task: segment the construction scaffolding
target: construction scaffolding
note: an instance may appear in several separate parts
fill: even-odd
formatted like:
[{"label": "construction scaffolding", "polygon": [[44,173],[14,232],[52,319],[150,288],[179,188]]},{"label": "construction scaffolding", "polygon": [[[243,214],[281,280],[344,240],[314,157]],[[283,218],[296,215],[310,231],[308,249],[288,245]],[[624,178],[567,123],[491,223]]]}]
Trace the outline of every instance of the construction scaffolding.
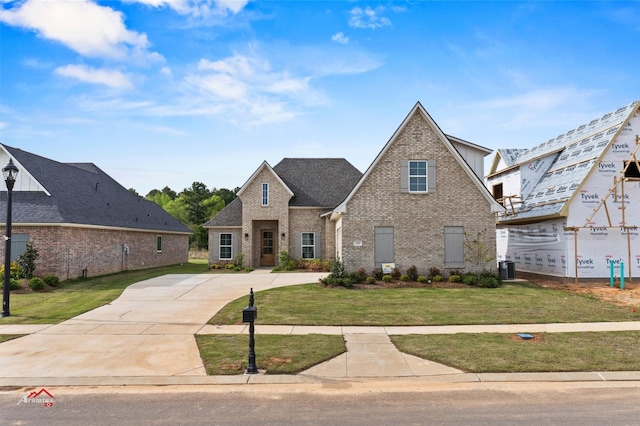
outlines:
[{"label": "construction scaffolding", "polygon": [[[619,176],[614,176],[613,185],[595,208],[591,214],[586,220],[584,226],[565,226],[564,230],[574,232],[574,251],[575,283],[578,284],[578,233],[580,229],[593,229],[592,222],[597,213],[601,210],[604,210],[608,226],[598,226],[598,228],[619,228],[626,236],[628,260],[628,281],[632,282],[633,275],[632,268],[631,231],[638,231],[638,224],[631,224],[627,223],[625,188],[625,183],[632,182],[640,182],[640,163],[637,157],[638,151],[640,148],[640,136],[636,135],[635,140],[636,146],[630,155],[629,160],[625,162]],[[609,200],[613,203],[619,202],[620,206],[616,208],[621,211],[621,220],[618,225],[614,225],[611,218],[611,214],[607,202]]]}]

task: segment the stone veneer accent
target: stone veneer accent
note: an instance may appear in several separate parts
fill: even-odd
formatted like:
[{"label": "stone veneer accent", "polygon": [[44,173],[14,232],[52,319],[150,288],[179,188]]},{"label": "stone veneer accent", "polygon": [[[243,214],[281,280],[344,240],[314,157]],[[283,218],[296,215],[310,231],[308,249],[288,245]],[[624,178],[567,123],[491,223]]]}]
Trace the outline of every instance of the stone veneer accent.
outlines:
[{"label": "stone veneer accent", "polygon": [[[161,232],[144,232],[132,230],[62,226],[12,226],[12,234],[28,234],[38,252],[35,275],[43,276],[49,273],[56,275],[62,280],[76,278],[83,275],[85,268],[87,276],[96,276],[128,270],[135,270],[188,262],[189,235]],[[157,236],[162,236],[162,251],[158,252],[156,248]],[[129,245],[129,255],[123,254],[123,244]],[[4,243],[0,248],[0,256],[4,257]]]}]

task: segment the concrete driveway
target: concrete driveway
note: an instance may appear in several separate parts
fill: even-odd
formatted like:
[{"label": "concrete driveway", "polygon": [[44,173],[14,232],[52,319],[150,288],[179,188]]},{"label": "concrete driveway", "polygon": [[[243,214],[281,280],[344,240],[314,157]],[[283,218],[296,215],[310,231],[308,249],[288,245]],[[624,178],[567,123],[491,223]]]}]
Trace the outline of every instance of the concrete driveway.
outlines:
[{"label": "concrete driveway", "polygon": [[325,273],[293,273],[273,274],[268,271],[255,271],[250,274],[167,275],[137,283],[127,288],[120,297],[113,302],[61,323],[0,345],[0,377],[40,377],[63,377],[202,376],[206,374],[194,337],[210,318],[231,300],[248,295],[251,287],[255,291],[284,286],[317,282]]}]

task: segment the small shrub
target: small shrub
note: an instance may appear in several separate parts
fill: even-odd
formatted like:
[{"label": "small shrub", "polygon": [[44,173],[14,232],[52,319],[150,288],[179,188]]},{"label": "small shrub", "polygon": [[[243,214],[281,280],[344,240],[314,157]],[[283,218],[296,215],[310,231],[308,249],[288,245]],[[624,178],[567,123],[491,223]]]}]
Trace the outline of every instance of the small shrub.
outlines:
[{"label": "small shrub", "polygon": [[352,284],[358,284],[363,282],[366,277],[367,276],[361,276],[356,272],[354,273],[350,273],[346,275],[345,280],[350,282]]},{"label": "small shrub", "polygon": [[59,285],[60,281],[58,277],[50,273],[43,278],[43,279],[46,285],[53,287],[57,287]]},{"label": "small shrub", "polygon": [[14,278],[10,278],[10,290],[18,290],[22,289],[22,286],[20,281]]},{"label": "small shrub", "polygon": [[399,280],[405,282],[409,281],[410,280],[409,275],[405,274],[404,274],[400,276]]},{"label": "small shrub", "polygon": [[244,271],[247,272],[251,272],[255,269],[253,268],[248,266],[244,268]]},{"label": "small shrub", "polygon": [[331,275],[335,278],[343,278],[346,276],[345,272],[344,265],[341,261],[337,260],[336,260],[332,262],[331,267]]},{"label": "small shrub", "polygon": [[32,291],[40,291],[44,289],[45,287],[45,283],[43,279],[36,277],[29,279],[28,285],[29,287]]},{"label": "small shrub", "polygon": [[377,280],[381,280],[383,276],[383,273],[381,268],[375,268],[372,273],[371,275]]},{"label": "small shrub", "polygon": [[388,283],[392,281],[392,276],[390,275],[385,275],[382,277],[382,281],[385,281],[383,282]]},{"label": "small shrub", "polygon": [[450,283],[456,283],[461,282],[461,278],[460,275],[450,275],[448,279]]},{"label": "small shrub", "polygon": [[480,276],[478,283],[478,287],[485,288],[495,288],[502,287],[503,283],[500,277],[492,273],[488,272],[483,272]]},{"label": "small shrub", "polygon": [[234,261],[234,262],[237,267],[241,267],[243,266],[243,262],[244,256],[242,252],[238,253]]},{"label": "small shrub", "polygon": [[375,277],[371,276],[370,276],[366,278],[366,283],[369,284],[375,284],[377,281]]},{"label": "small shrub", "polygon": [[406,274],[408,275],[410,281],[417,281],[418,275],[417,267],[414,265],[413,265],[409,267]]},{"label": "small shrub", "polygon": [[366,280],[367,276],[367,274],[364,268],[359,268],[355,273],[359,280],[359,282],[362,282]]},{"label": "small shrub", "polygon": [[290,256],[286,250],[278,252],[278,255],[280,266],[284,271],[292,271],[298,268],[298,262]]},{"label": "small shrub", "polygon": [[280,272],[281,270],[282,269],[278,266],[276,266],[272,268],[272,272]]},{"label": "small shrub", "polygon": [[477,277],[475,274],[471,273],[466,273],[462,275],[462,281],[464,284],[472,286],[477,284]]},{"label": "small shrub", "polygon": [[17,264],[19,265],[20,273],[20,277],[30,279],[35,271],[36,267],[35,263],[38,257],[38,250],[33,247],[32,241],[28,241],[26,244],[26,248],[25,252],[20,255],[17,260]]},{"label": "small shrub", "polygon": [[232,263],[228,263],[224,266],[225,268],[225,269],[229,270],[233,270],[235,267],[236,266]]},{"label": "small shrub", "polygon": [[435,267],[431,267],[430,269],[429,267],[429,276],[433,278],[434,278],[437,276],[442,276],[441,270]]},{"label": "small shrub", "polygon": [[[22,288],[22,287],[19,280],[14,278],[10,278],[10,290],[18,290]],[[3,280],[0,280],[0,289],[4,289],[4,284]]]},{"label": "small shrub", "polygon": [[234,271],[238,272],[243,270],[244,269],[240,266],[234,266],[233,269]]},{"label": "small shrub", "polygon": [[422,283],[426,283],[428,282],[428,278],[424,276],[418,276],[416,280],[418,281],[416,282]]},{"label": "small shrub", "polygon": [[432,278],[434,282],[439,282],[443,281],[443,277],[440,275],[434,275]]},{"label": "small shrub", "polygon": [[401,274],[401,273],[398,267],[394,268],[392,272],[391,273],[392,278],[397,280],[398,279],[400,278]]}]

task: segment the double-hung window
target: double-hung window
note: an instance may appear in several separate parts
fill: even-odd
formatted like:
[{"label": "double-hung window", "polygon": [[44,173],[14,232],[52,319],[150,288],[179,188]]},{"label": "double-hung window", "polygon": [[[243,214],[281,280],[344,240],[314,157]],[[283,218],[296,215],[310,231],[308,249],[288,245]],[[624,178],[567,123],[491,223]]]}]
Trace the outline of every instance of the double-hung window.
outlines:
[{"label": "double-hung window", "polygon": [[267,183],[263,183],[262,186],[262,206],[268,206],[269,204],[269,184]]},{"label": "double-hung window", "polygon": [[219,260],[232,260],[232,233],[221,233],[219,240]]},{"label": "double-hung window", "polygon": [[427,192],[427,161],[421,160],[419,161],[409,161],[409,192],[413,192],[422,193]]},{"label": "double-hung window", "polygon": [[315,234],[311,232],[302,233],[302,259],[311,259],[315,258]]}]

